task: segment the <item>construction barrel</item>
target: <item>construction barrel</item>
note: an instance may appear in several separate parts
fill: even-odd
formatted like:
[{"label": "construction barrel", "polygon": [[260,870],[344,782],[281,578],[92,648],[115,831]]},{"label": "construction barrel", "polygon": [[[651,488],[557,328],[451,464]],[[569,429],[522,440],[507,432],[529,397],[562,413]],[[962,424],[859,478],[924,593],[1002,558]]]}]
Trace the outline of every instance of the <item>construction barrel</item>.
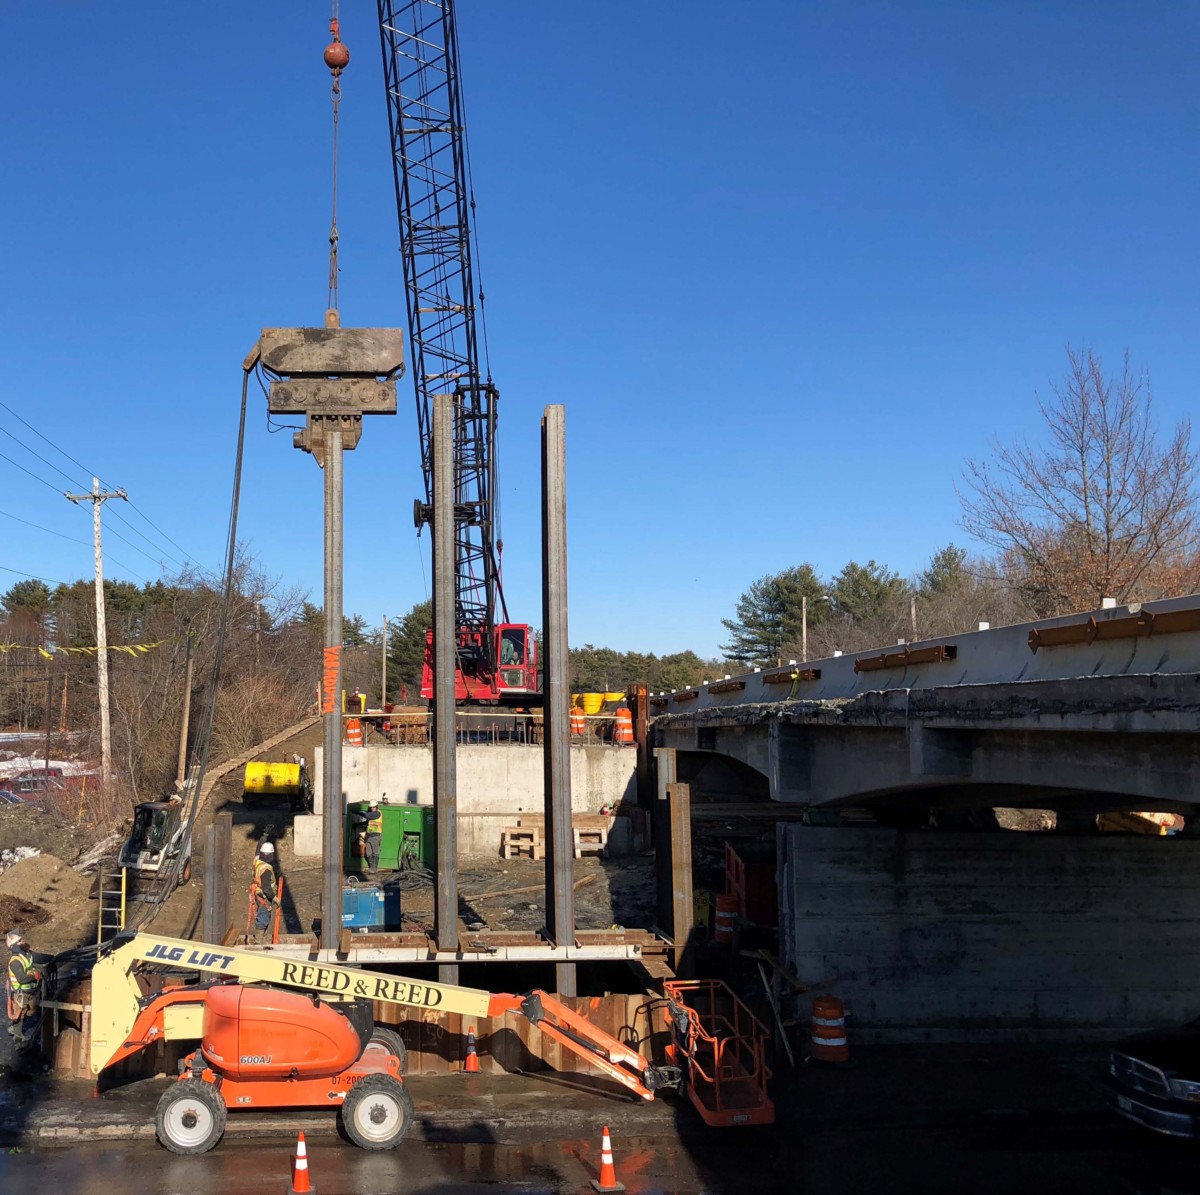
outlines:
[{"label": "construction barrel", "polygon": [[613,743],[622,746],[634,744],[632,715],[629,708],[621,706],[616,711]]}]

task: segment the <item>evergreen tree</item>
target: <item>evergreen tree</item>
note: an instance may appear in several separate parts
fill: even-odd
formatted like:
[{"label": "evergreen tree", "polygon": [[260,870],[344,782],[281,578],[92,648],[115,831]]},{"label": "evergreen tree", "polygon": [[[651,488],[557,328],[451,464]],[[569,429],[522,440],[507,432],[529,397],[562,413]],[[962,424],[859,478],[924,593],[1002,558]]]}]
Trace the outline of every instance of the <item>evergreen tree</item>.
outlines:
[{"label": "evergreen tree", "polygon": [[802,636],[803,599],[808,598],[808,620],[810,627],[827,616],[827,603],[821,600],[825,594],[825,587],[809,563],[759,578],[738,600],[735,619],[723,619],[722,624],[730,632],[731,641],[720,648],[730,660],[748,664],[763,664],[782,654],[786,645],[799,642]]},{"label": "evergreen tree", "polygon": [[971,581],[971,576],[966,567],[967,551],[951,543],[934,553],[927,568],[917,577],[917,587],[922,596],[948,596],[960,590]]},{"label": "evergreen tree", "polygon": [[832,582],[831,595],[838,613],[857,622],[866,622],[884,615],[892,601],[907,590],[907,584],[900,575],[871,559],[865,566],[853,561],[847,563]]},{"label": "evergreen tree", "polygon": [[427,631],[433,626],[433,605],[431,599],[415,605],[399,622],[389,625],[388,668],[388,681],[389,699],[394,700],[401,696],[402,685],[407,688],[409,702],[419,700],[422,668],[425,657]]}]

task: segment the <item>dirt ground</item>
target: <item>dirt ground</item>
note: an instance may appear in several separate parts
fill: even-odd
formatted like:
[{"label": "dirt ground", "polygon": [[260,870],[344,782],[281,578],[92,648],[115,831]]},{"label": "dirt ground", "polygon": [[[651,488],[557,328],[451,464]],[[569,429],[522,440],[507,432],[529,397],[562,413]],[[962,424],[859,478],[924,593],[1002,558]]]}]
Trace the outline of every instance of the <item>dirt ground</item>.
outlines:
[{"label": "dirt ground", "polygon": [[[235,927],[244,931],[254,854],[259,842],[269,837],[275,844],[284,885],[283,930],[289,933],[309,933],[319,917],[322,880],[319,860],[294,856],[292,816],[286,799],[243,799],[241,770],[237,770],[217,784],[196,821],[193,878],[169,900],[155,921],[155,931],[170,935],[189,934],[199,919],[204,869],[204,828],[222,811],[233,815],[231,908]],[[545,863],[524,859],[505,860],[497,857],[463,859],[459,874],[461,929],[538,930],[544,925]],[[583,858],[574,862],[577,925],[583,929],[650,928],[654,920],[653,858],[649,856],[612,859]],[[383,875],[378,878],[403,885],[401,901],[407,929],[429,924],[433,921],[433,880]],[[283,760],[296,753],[311,761],[322,739],[323,729],[317,723],[260,758]]]},{"label": "dirt ground", "polygon": [[[233,819],[231,907],[235,927],[244,929],[254,854],[259,842],[268,837],[275,843],[285,886],[284,929],[291,933],[311,932],[320,912],[321,874],[319,860],[294,856],[291,812],[286,800],[257,799],[243,802],[241,769],[236,769],[215,785],[197,819],[194,832],[192,878],[169,898],[154,920],[155,933],[185,937],[193,935],[202,917],[205,832],[216,814],[229,811]],[[36,952],[55,953],[94,941],[97,911],[95,899],[88,899],[94,880],[69,869],[94,842],[54,815],[29,808],[1,806],[0,811],[0,850],[27,845],[43,853],[0,874],[0,930],[17,923],[30,930],[30,940]],[[538,930],[545,924],[545,864],[526,859],[505,860],[497,857],[463,859],[459,875],[461,929],[467,932],[483,929],[522,931]],[[649,928],[655,923],[653,857],[584,858],[574,862],[577,925],[582,929]],[[433,922],[433,880],[384,874],[379,879],[401,884],[406,927],[413,928]],[[281,761],[296,753],[311,761],[324,733],[318,722],[262,757]],[[131,901],[128,917],[137,920],[139,904]]]},{"label": "dirt ground", "polygon": [[0,806],[0,850],[31,846],[43,853],[17,862],[0,873],[0,932],[16,926],[28,930],[30,944],[37,953],[54,954],[95,939],[96,905],[87,899],[92,880],[72,870],[70,865],[90,843],[82,841],[76,830],[49,814],[29,807]]}]

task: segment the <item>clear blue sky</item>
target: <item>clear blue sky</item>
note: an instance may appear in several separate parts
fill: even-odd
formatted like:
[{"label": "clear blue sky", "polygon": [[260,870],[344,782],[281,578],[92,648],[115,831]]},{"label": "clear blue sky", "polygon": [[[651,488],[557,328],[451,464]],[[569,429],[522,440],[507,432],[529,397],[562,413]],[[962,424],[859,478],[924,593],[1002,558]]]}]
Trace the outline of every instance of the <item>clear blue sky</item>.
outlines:
[{"label": "clear blue sky", "polygon": [[[737,596],[756,576],[809,559],[822,572],[872,557],[909,574],[960,531],[954,485],[965,456],[986,454],[989,440],[1037,433],[1034,391],[1062,372],[1065,344],[1089,343],[1115,364],[1126,347],[1151,373],[1160,420],[1170,423],[1193,408],[1197,369],[1198,7],[1182,3],[871,3],[459,0],[459,18],[494,372],[500,388],[505,574],[512,615],[539,623],[538,419],[547,402],[567,404],[572,640],[637,650],[715,652]],[[217,565],[227,516],[241,361],[262,325],[320,324],[325,298],[329,129],[326,6],[303,2],[48,4],[17,0],[5,6],[6,89],[0,217],[5,241],[0,398],[135,503],[195,560]],[[342,307],[345,324],[403,324],[402,286],[374,4],[345,0],[341,24],[354,58],[345,78],[341,171]],[[416,545],[409,512],[420,483],[411,390],[405,378],[399,417],[374,420],[347,465],[346,607],[376,624],[426,596],[428,538]],[[269,570],[321,595],[320,471],[282,435],[269,435],[260,395],[251,406],[242,530]],[[0,458],[0,509],[83,542],[59,539],[0,515],[2,566],[58,580],[91,575],[89,516]],[[154,558],[110,536],[110,576],[156,577],[160,553],[119,522],[107,522]],[[0,428],[33,444],[83,488],[89,479],[0,409]],[[0,451],[62,489],[69,483],[2,433]]]}]

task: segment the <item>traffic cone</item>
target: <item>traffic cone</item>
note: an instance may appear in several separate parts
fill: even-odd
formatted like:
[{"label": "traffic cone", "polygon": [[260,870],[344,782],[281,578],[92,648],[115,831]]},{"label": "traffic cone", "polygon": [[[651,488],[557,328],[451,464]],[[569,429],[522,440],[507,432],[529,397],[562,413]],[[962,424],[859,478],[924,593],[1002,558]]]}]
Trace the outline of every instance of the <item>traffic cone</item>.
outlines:
[{"label": "traffic cone", "polygon": [[467,1051],[463,1069],[463,1073],[468,1074],[475,1074],[480,1073],[480,1068],[477,1055],[475,1034],[473,1028],[468,1031],[467,1044]]},{"label": "traffic cone", "polygon": [[317,1195],[317,1187],[310,1182],[304,1134],[302,1130],[298,1135],[295,1157],[293,1161],[291,1182],[288,1190],[287,1195]]},{"label": "traffic cone", "polygon": [[609,1126],[605,1125],[603,1129],[601,1152],[601,1166],[599,1179],[593,1180],[591,1185],[598,1192],[624,1192],[627,1188],[619,1182],[616,1176],[612,1151]]}]

